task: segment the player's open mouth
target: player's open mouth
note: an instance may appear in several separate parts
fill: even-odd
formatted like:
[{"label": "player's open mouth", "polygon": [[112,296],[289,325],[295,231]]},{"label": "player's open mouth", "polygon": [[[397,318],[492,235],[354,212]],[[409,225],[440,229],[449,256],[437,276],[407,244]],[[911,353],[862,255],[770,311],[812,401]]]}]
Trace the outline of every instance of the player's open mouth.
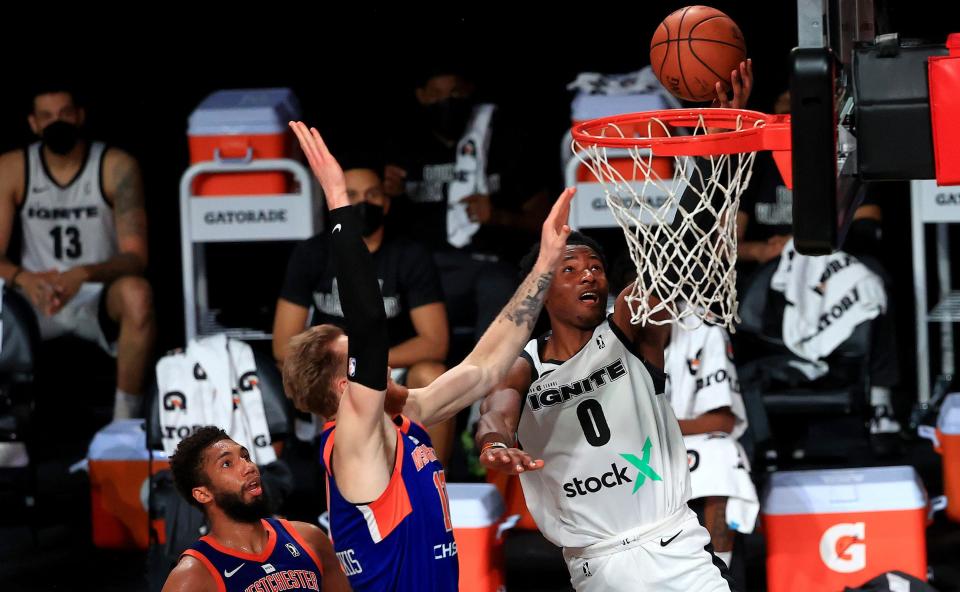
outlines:
[{"label": "player's open mouth", "polygon": [[578,297],[581,302],[595,303],[599,302],[599,295],[595,292],[589,291],[585,292]]},{"label": "player's open mouth", "polygon": [[262,495],[263,492],[259,478],[249,482],[245,485],[244,490],[252,495],[257,496]]}]

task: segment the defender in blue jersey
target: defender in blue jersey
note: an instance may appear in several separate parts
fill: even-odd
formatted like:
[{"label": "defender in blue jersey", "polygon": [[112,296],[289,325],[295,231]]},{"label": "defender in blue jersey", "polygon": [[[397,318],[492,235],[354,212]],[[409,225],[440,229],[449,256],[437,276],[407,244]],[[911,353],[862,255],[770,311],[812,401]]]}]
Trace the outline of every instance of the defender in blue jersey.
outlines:
[{"label": "defender in blue jersey", "polygon": [[481,398],[503,378],[528,338],[542,306],[545,293],[570,231],[566,225],[573,189],[563,192],[543,226],[541,257],[515,294],[466,359],[425,388],[407,391],[388,382],[385,314],[372,259],[361,239],[361,223],[349,205],[342,171],[318,133],[298,122],[291,125],[324,192],[330,212],[329,225],[339,293],[350,341],[337,326],[319,325],[293,338],[282,371],[286,390],[298,408],[331,419],[323,434],[323,464],[327,475],[332,541],[343,568],[355,591],[447,592],[458,590],[458,563],[443,470],[424,427],[440,423]]},{"label": "defender in blue jersey", "polygon": [[351,589],[325,534],[317,527],[306,523],[267,518],[259,471],[245,448],[233,441],[220,428],[204,427],[181,442],[170,461],[175,483],[182,496],[204,512],[210,526],[210,532],[185,551],[164,585],[163,592],[254,592],[299,591],[347,592]]}]

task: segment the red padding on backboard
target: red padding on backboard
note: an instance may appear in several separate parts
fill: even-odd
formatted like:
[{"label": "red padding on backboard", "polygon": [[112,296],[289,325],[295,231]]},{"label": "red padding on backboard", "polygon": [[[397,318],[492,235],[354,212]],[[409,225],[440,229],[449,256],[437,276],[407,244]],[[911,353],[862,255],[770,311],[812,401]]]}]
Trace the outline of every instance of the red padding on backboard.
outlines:
[{"label": "red padding on backboard", "polygon": [[928,61],[930,92],[931,118],[937,181],[938,185],[960,185],[960,33],[949,34],[946,45],[951,54],[944,56],[931,57]]}]

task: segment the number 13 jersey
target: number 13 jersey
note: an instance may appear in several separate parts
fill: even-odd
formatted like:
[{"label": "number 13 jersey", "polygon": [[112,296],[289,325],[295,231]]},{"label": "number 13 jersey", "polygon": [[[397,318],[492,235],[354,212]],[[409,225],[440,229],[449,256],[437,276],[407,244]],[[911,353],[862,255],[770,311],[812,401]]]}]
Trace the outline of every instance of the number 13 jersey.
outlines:
[{"label": "number 13 jersey", "polygon": [[106,148],[103,143],[93,142],[89,146],[85,161],[77,175],[65,187],[56,183],[48,173],[40,143],[34,143],[27,148],[25,193],[19,213],[22,230],[22,267],[28,271],[37,272],[53,269],[64,271],[76,266],[100,263],[113,257],[118,253],[113,210],[104,194],[102,186],[102,162]]},{"label": "number 13 jersey", "polygon": [[532,366],[532,383],[522,402],[518,433],[519,445],[535,459],[544,459],[544,469],[520,474],[526,502],[543,535],[559,547],[582,547],[615,538],[618,534],[659,521],[677,512],[691,497],[686,451],[678,423],[664,394],[664,373],[635,354],[633,346],[609,317],[596,328],[589,342],[566,362],[539,359],[544,338],[530,341],[521,354]]}]

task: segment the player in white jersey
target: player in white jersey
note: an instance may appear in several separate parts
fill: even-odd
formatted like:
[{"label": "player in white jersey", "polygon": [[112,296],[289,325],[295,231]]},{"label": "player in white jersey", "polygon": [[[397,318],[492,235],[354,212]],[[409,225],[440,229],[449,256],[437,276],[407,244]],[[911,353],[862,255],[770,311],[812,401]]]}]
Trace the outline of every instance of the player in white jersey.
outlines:
[{"label": "player in white jersey", "polygon": [[624,291],[617,299],[612,316],[606,317],[608,286],[601,248],[589,238],[574,232],[567,241],[567,251],[556,270],[544,304],[553,332],[529,343],[503,383],[485,399],[477,436],[483,465],[520,476],[528,508],[546,538],[563,549],[573,585],[578,591],[639,591],[644,590],[729,591],[725,566],[711,554],[709,536],[687,505],[690,489],[686,450],[677,421],[664,394],[664,349],[670,334],[670,326],[632,325]]},{"label": "player in white jersey", "polygon": [[[43,339],[50,339],[69,332],[97,344],[117,357],[117,390],[113,417],[120,418],[134,416],[141,404],[142,383],[155,332],[150,286],[142,276],[147,263],[147,244],[143,186],[138,165],[128,153],[86,140],[82,132],[85,114],[71,91],[55,88],[34,94],[29,126],[41,141],[0,156],[0,278],[22,290],[36,309]],[[7,258],[16,221],[22,235],[19,265]]]}]

